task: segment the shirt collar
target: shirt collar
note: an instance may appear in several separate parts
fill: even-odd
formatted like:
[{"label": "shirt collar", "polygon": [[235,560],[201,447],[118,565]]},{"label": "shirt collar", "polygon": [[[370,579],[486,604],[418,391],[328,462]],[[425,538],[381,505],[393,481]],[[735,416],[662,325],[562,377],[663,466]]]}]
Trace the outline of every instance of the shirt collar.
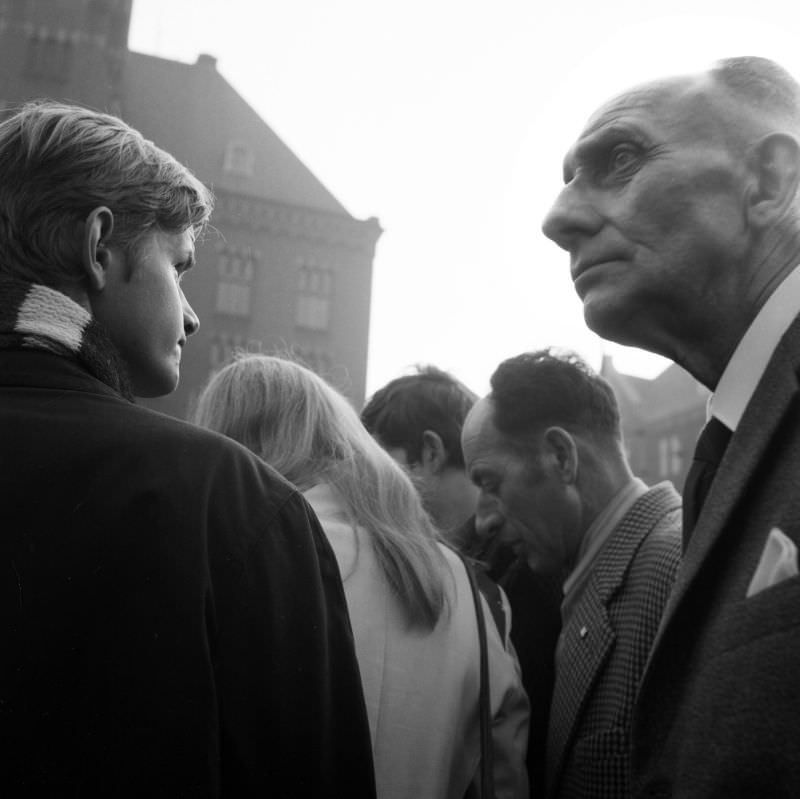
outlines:
[{"label": "shirt collar", "polygon": [[797,266],[775,290],[762,307],[742,338],[725,368],[716,390],[709,403],[710,414],[722,422],[732,431],[736,429],[747,406],[781,338],[793,320],[800,312],[800,266]]},{"label": "shirt collar", "polygon": [[584,535],[579,552],[577,565],[563,584],[564,598],[562,606],[562,615],[564,619],[580,593],[595,560],[603,545],[617,527],[620,521],[630,508],[648,489],[645,483],[637,478],[632,478],[623,488],[619,490],[595,519]]}]

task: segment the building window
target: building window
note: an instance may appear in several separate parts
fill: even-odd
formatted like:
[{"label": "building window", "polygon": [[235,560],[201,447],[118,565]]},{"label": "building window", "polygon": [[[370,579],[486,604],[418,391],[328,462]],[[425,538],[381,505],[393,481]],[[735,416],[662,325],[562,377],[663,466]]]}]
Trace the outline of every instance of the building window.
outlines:
[{"label": "building window", "polygon": [[260,254],[247,247],[237,247],[223,244],[218,247],[218,259],[217,266],[218,278],[215,310],[219,313],[234,316],[250,316],[251,310],[252,284],[256,270],[256,265],[260,258]]},{"label": "building window", "polygon": [[324,378],[329,377],[332,370],[332,361],[331,357],[327,352],[313,348],[295,347],[292,353],[295,358],[301,363]]},{"label": "building window", "polygon": [[212,335],[209,353],[209,363],[212,373],[229,363],[235,353],[246,351],[255,351],[259,349],[260,342],[246,339],[244,335],[240,333],[234,334],[223,330]]},{"label": "building window", "polygon": [[223,167],[225,173],[246,176],[252,176],[254,172],[255,158],[253,151],[247,145],[240,142],[229,142],[226,148]]},{"label": "building window", "polygon": [[676,435],[665,436],[658,440],[659,462],[659,473],[662,478],[668,478],[681,474],[683,467],[683,448],[680,438]]},{"label": "building window", "polygon": [[42,30],[31,32],[29,37],[26,66],[26,73],[33,78],[42,78],[57,81],[62,83],[67,81],[72,61],[74,46],[72,38],[64,31],[55,34]]},{"label": "building window", "polygon": [[220,282],[217,286],[216,308],[217,312],[237,316],[248,316],[250,313],[251,286],[247,285]]},{"label": "building window", "polygon": [[302,260],[299,265],[297,284],[298,292],[296,310],[296,325],[302,327],[313,330],[327,330],[330,324],[331,306],[333,287],[333,272],[327,265],[322,265],[310,260]]}]

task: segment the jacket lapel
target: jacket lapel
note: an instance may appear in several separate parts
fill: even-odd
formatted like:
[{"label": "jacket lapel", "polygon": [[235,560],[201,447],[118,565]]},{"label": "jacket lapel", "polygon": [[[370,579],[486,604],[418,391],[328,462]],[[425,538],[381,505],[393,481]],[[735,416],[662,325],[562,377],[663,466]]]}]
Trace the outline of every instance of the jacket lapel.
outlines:
[{"label": "jacket lapel", "polygon": [[548,795],[565,764],[565,756],[571,746],[583,708],[597,678],[612,650],[616,636],[609,619],[608,604],[623,584],[629,564],[652,525],[643,525],[637,520],[641,517],[633,510],[642,502],[661,502],[661,493],[669,499],[670,491],[662,485],[651,489],[636,501],[623,518],[601,551],[586,588],[559,640],[558,661],[568,665],[568,669],[557,666],[548,735]]},{"label": "jacket lapel", "polygon": [[720,463],[679,570],[653,649],[657,649],[666,628],[690,585],[710,553],[722,537],[732,513],[745,491],[752,476],[762,459],[765,450],[798,392],[797,370],[800,360],[800,317],[797,317],[777,347],[752,397]]},{"label": "jacket lapel", "polygon": [[557,662],[570,663],[569,669],[556,667],[556,677],[551,708],[548,738],[548,796],[553,783],[557,780],[564,765],[565,755],[573,738],[581,711],[597,675],[611,651],[615,638],[614,632],[609,622],[606,604],[598,594],[596,582],[592,580],[586,587],[584,596],[576,607],[570,624],[564,629],[559,640]]}]

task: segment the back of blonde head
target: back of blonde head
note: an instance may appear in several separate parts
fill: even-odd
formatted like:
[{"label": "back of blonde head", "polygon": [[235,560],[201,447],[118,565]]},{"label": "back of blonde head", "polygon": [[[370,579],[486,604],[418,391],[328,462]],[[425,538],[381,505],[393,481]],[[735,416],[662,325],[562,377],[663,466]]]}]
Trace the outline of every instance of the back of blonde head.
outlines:
[{"label": "back of blonde head", "polygon": [[445,585],[446,563],[437,543],[437,535],[408,476],[371,437],[346,399],[316,374],[297,363],[276,356],[242,355],[213,376],[200,396],[193,422],[241,442],[303,491],[319,483],[332,483],[344,500],[351,522],[367,530],[379,564],[390,586],[402,604],[411,625],[432,629],[445,607]]}]

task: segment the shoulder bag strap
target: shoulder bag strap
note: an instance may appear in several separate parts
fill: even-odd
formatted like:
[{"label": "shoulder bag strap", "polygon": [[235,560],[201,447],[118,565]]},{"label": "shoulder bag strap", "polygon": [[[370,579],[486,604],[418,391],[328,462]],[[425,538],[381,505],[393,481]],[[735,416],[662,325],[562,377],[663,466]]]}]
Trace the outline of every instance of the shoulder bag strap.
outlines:
[{"label": "shoulder bag strap", "polygon": [[481,799],[493,799],[494,795],[493,774],[493,757],[491,741],[490,720],[490,706],[488,664],[488,656],[485,621],[481,599],[474,572],[469,563],[462,557],[470,586],[476,615],[480,654],[480,677],[479,710],[481,755],[480,770]]}]

